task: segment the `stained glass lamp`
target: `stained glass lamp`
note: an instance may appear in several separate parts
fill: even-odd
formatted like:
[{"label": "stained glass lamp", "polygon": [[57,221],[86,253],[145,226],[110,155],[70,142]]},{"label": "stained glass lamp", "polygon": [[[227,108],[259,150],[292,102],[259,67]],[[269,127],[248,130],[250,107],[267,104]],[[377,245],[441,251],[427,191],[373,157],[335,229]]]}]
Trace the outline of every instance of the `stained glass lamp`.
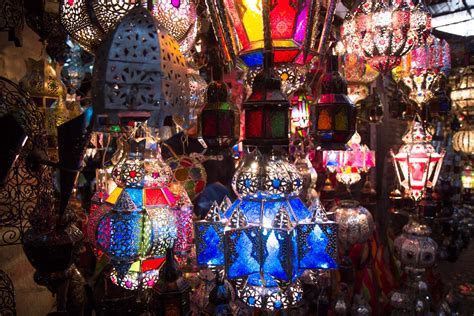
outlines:
[{"label": "stained glass lamp", "polygon": [[320,1],[312,0],[298,0],[294,2],[260,0],[256,1],[242,0],[207,0],[207,4],[215,34],[227,60],[234,63],[238,57],[248,67],[262,66],[265,42],[271,43],[271,49],[275,63],[290,63],[305,64],[316,54],[318,29],[318,22],[320,6]]},{"label": "stained glass lamp", "polygon": [[343,150],[346,148],[346,144],[355,132],[356,116],[356,109],[354,105],[347,95],[347,83],[337,70],[335,58],[333,55],[329,68],[333,70],[328,72],[321,78],[321,93],[311,112],[311,135],[319,146],[323,149]]},{"label": "stained glass lamp", "polygon": [[471,190],[474,189],[474,171],[471,165],[467,165],[467,167],[462,171],[461,180],[462,185],[463,189],[467,189]]},{"label": "stained glass lamp", "polygon": [[302,299],[302,289],[298,279],[302,272],[308,269],[332,269],[337,267],[336,259],[336,225],[318,216],[319,209],[308,210],[297,196],[301,187],[301,180],[297,172],[288,162],[274,156],[264,158],[259,152],[254,152],[243,161],[234,178],[233,187],[239,197],[226,211],[214,207],[205,219],[195,223],[197,242],[198,264],[206,266],[219,266],[225,268],[225,276],[234,286],[240,300],[252,307],[267,310],[275,310],[286,309]]},{"label": "stained glass lamp", "polygon": [[256,146],[263,147],[275,145],[288,145],[289,141],[288,138],[289,134],[288,130],[289,126],[289,111],[290,105],[288,99],[284,96],[280,90],[280,81],[275,77],[266,77],[264,73],[260,73],[256,78],[254,82],[252,94],[243,104],[243,108],[245,112],[245,136],[244,145]]},{"label": "stained glass lamp", "polygon": [[418,201],[422,198],[426,188],[433,188],[436,184],[443,161],[445,152],[437,153],[431,143],[432,137],[424,128],[417,115],[414,120],[409,125],[408,129],[402,139],[404,143],[397,154],[392,153],[392,157],[400,185],[406,189],[413,200]]},{"label": "stained glass lamp", "polygon": [[336,173],[336,180],[348,186],[356,183],[361,180],[361,173],[366,172],[371,168],[375,166],[375,152],[370,150],[366,145],[361,145],[361,137],[356,131],[347,144],[349,148],[347,151],[323,151],[323,165],[330,171]]},{"label": "stained glass lamp", "polygon": [[[114,282],[128,289],[145,288],[153,286],[157,274],[154,270],[158,269],[164,259],[166,248],[172,248],[177,235],[176,213],[170,208],[176,205],[176,199],[167,186],[171,182],[172,173],[169,167],[162,161],[161,156],[156,150],[156,142],[148,142],[148,138],[137,141],[133,138],[130,142],[130,151],[114,168],[112,175],[117,186],[94,214],[95,221],[90,223],[95,229],[96,247],[109,258],[114,268],[111,277]],[[151,152],[151,156],[146,155]]]},{"label": "stained glass lamp", "polygon": [[236,143],[239,138],[240,132],[240,115],[236,106],[229,101],[229,93],[227,85],[222,81],[212,81],[207,88],[207,103],[200,115],[200,127],[201,135],[206,143],[211,154],[223,151],[228,150]]},{"label": "stained glass lamp", "polygon": [[363,0],[353,12],[347,15],[341,29],[342,40],[348,53],[354,53],[360,56],[364,56],[368,62],[370,66],[383,73],[386,73],[399,64],[402,56],[409,52],[416,43],[424,38],[431,27],[431,17],[421,2],[416,5],[412,0],[390,1]]}]

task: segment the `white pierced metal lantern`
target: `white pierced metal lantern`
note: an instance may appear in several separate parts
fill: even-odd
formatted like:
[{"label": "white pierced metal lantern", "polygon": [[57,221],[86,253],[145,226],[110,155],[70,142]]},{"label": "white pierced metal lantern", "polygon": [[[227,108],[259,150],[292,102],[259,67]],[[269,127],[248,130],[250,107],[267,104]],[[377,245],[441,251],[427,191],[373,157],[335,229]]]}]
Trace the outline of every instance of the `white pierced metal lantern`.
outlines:
[{"label": "white pierced metal lantern", "polygon": [[93,103],[96,113],[109,113],[109,123],[116,124],[118,119],[117,112],[149,112],[150,118],[147,125],[154,127],[160,127],[167,116],[173,116],[177,124],[183,127],[187,126],[189,117],[187,103],[189,96],[187,69],[184,59],[175,40],[158,26],[156,21],[147,9],[140,7],[136,7],[127,14],[120,22],[104,44],[98,49],[94,68],[93,85]]}]

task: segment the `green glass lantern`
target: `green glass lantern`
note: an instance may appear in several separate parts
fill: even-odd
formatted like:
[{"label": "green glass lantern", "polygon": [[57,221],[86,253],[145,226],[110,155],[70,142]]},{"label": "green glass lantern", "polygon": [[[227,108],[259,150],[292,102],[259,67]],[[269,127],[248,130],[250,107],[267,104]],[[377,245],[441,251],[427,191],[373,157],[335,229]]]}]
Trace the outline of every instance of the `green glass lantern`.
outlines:
[{"label": "green glass lantern", "polygon": [[239,127],[240,116],[237,108],[229,100],[228,86],[222,81],[212,81],[207,88],[207,103],[200,115],[200,127],[201,135],[208,146],[211,153],[219,152],[230,148],[237,142],[240,134]]}]

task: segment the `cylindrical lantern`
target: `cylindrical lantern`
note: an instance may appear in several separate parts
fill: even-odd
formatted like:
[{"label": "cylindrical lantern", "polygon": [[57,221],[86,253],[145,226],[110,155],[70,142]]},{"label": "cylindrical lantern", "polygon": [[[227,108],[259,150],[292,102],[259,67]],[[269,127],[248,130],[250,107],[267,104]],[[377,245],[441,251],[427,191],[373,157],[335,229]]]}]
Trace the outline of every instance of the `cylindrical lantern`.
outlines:
[{"label": "cylindrical lantern", "polygon": [[[321,93],[314,107],[311,112],[311,134],[314,138],[316,143],[323,149],[343,150],[346,148],[346,144],[355,132],[356,116],[356,108],[347,95],[347,83],[337,71],[332,71],[325,74],[321,80]],[[330,62],[335,70],[335,58]]]},{"label": "cylindrical lantern", "polygon": [[271,43],[272,52],[275,63],[292,63],[305,64],[316,54],[318,31],[318,25],[320,1],[314,0],[298,0],[294,2],[282,1],[272,1],[264,0],[260,1],[238,0],[206,0],[216,36],[227,60],[235,63],[237,56],[247,67],[254,67],[263,65],[264,45],[265,41]]},{"label": "cylindrical lantern", "polygon": [[461,178],[462,187],[465,189],[471,190],[474,189],[474,171],[470,164],[462,171]]},{"label": "cylindrical lantern", "polygon": [[239,138],[240,132],[239,126],[240,120],[239,110],[229,101],[228,88],[224,81],[212,81],[207,88],[207,103],[200,115],[200,131],[202,137],[208,146],[211,154],[224,150],[228,150],[236,143]]},{"label": "cylindrical lantern", "polygon": [[454,87],[451,92],[450,96],[455,106],[459,109],[470,107],[474,106],[474,75],[473,66],[469,66],[459,71],[453,75]]}]

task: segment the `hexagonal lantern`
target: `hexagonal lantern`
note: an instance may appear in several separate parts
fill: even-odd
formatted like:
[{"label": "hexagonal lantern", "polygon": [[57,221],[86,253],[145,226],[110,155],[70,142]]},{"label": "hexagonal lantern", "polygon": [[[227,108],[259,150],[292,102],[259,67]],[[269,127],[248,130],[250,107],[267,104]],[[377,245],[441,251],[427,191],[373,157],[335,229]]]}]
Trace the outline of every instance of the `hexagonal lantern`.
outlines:
[{"label": "hexagonal lantern", "polygon": [[161,127],[166,116],[172,116],[177,124],[184,127],[188,124],[189,116],[187,104],[189,100],[189,89],[186,64],[176,41],[162,29],[147,9],[139,6],[131,10],[120,21],[97,51],[95,62],[92,88],[94,109],[96,113],[108,113],[111,124],[116,124],[118,112],[150,112],[149,126]]},{"label": "hexagonal lantern", "polygon": [[265,157],[258,152],[254,152],[243,161],[234,178],[233,187],[239,198],[228,209],[220,211],[215,205],[204,221],[197,222],[195,228],[205,233],[197,241],[197,255],[199,264],[207,266],[224,266],[226,278],[235,286],[239,298],[245,303],[253,307],[268,310],[286,309],[302,299],[302,289],[298,278],[306,269],[331,269],[337,267],[336,259],[337,251],[336,239],[337,229],[334,223],[320,217],[319,205],[309,211],[297,196],[301,189],[302,181],[295,168],[283,159],[272,156]]}]

